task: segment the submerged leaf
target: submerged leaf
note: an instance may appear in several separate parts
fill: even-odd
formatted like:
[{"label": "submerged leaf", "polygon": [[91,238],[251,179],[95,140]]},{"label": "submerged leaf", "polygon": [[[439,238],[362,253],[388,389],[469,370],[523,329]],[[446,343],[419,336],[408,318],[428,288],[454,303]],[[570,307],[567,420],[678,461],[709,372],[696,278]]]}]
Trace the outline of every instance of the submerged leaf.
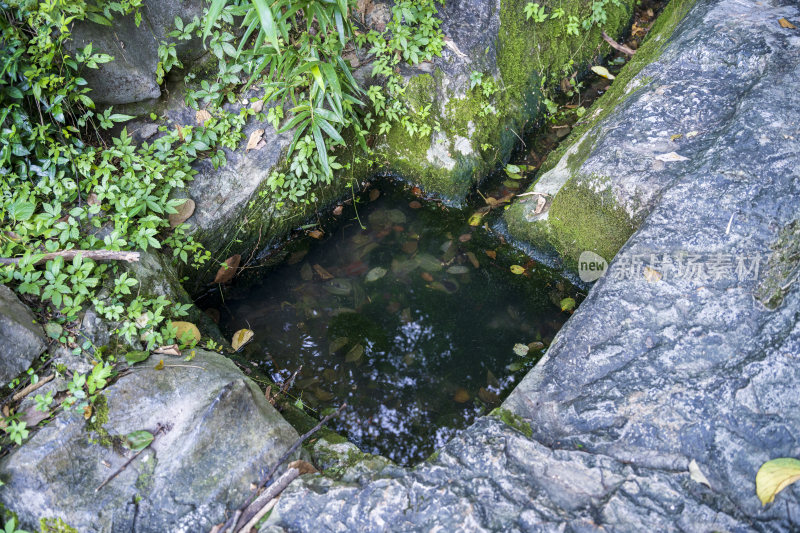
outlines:
[{"label": "submerged leaf", "polygon": [[460,403],[464,403],[470,400],[470,394],[465,388],[461,387],[456,390],[453,398],[455,402]]},{"label": "submerged leaf", "polygon": [[518,343],[514,345],[513,350],[516,355],[523,357],[527,355],[529,351],[529,346],[521,343]]},{"label": "submerged leaf", "polygon": [[475,227],[480,225],[483,217],[483,214],[477,212],[473,214],[472,214],[469,219],[468,221],[469,225]]},{"label": "submerged leaf", "polygon": [[254,332],[249,329],[240,329],[233,334],[231,342],[232,347],[234,351],[239,351],[241,348],[252,340],[254,336]]},{"label": "submerged leaf", "polygon": [[380,267],[375,267],[368,272],[366,276],[366,282],[373,282],[378,280],[384,277],[387,273],[387,269]]},{"label": "submerged leaf", "polygon": [[356,363],[360,361],[363,356],[364,352],[364,348],[361,344],[357,344],[352,348],[351,348],[345,356],[345,362],[352,362]]},{"label": "submerged leaf", "polygon": [[319,275],[321,279],[325,280],[329,280],[334,278],[334,276],[328,272],[325,268],[318,264],[314,264],[313,267],[314,271]]},{"label": "submerged leaf", "polygon": [[759,469],[756,475],[756,493],[763,505],[773,502],[776,495],[782,490],[796,481],[800,480],[800,461],[793,458],[779,458],[765,462]]},{"label": "submerged leaf", "polygon": [[348,344],[349,340],[347,337],[338,337],[331,342],[329,348],[329,352],[332,356],[334,354],[343,348]]}]

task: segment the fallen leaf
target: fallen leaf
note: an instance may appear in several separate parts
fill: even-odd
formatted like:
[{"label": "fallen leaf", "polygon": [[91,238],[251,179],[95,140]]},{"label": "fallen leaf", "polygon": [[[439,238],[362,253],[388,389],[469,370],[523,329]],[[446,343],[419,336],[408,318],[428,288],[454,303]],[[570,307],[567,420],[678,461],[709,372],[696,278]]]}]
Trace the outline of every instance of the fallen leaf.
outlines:
[{"label": "fallen leaf", "polygon": [[85,421],[86,420],[90,419],[92,415],[92,406],[87,404],[84,408],[83,413]]},{"label": "fallen leaf", "polygon": [[90,193],[87,199],[87,203],[90,205],[98,205],[101,203],[100,202],[96,193]]},{"label": "fallen leaf", "polygon": [[760,467],[756,475],[756,493],[763,505],[773,502],[776,495],[782,490],[796,481],[800,480],[800,461],[793,458],[778,458],[766,462]]},{"label": "fallen leaf", "polygon": [[794,25],[785,18],[779,18],[778,21],[781,27],[788,29],[796,29],[796,26]]},{"label": "fallen leaf", "polygon": [[215,276],[214,283],[219,283],[221,284],[230,282],[235,275],[241,261],[241,255],[235,254],[225,260],[224,264],[220,268]]},{"label": "fallen leaf", "polygon": [[357,344],[352,348],[351,348],[345,356],[345,362],[352,362],[356,363],[356,362],[360,361],[363,356],[364,352],[364,348],[361,344]]},{"label": "fallen leaf", "polygon": [[616,77],[608,71],[605,67],[601,66],[591,66],[591,70],[600,76],[612,80]]},{"label": "fallen leaf", "polygon": [[233,334],[231,342],[231,345],[235,353],[243,347],[252,340],[254,336],[254,332],[249,329],[240,329]]},{"label": "fallen leaf", "polygon": [[690,474],[690,478],[698,483],[703,484],[710,488],[712,488],[708,480],[699,467],[699,466],[693,458],[688,467],[688,470]]},{"label": "fallen leaf", "polygon": [[496,252],[492,250],[487,250],[486,249],[485,254],[492,259],[496,259]]},{"label": "fallen leaf", "polygon": [[339,205],[333,209],[333,213],[335,216],[339,216],[341,215],[343,211],[343,206],[341,205]]},{"label": "fallen leaf", "polygon": [[499,403],[499,398],[497,394],[485,388],[481,387],[478,393],[478,397],[484,402],[488,404],[492,404]]},{"label": "fallen leaf", "polygon": [[251,103],[250,107],[254,112],[255,113],[260,113],[263,109],[264,105],[264,101],[260,99],[252,103]]},{"label": "fallen leaf", "polygon": [[196,206],[195,202],[191,199],[186,199],[181,205],[176,207],[177,211],[176,213],[170,214],[168,216],[170,227],[174,229],[192,216]]},{"label": "fallen leaf", "polygon": [[474,253],[470,251],[465,254],[470,262],[476,269],[480,267],[480,264],[477,258]]},{"label": "fallen leaf", "polygon": [[162,359],[153,367],[155,371],[156,370],[163,370],[165,365],[163,359]]},{"label": "fallen leaf", "polygon": [[516,343],[513,348],[514,353],[519,356],[522,357],[527,355],[529,351],[529,347],[527,345],[520,343]]},{"label": "fallen leaf", "polygon": [[469,225],[474,227],[479,226],[482,220],[483,214],[477,212],[473,214],[472,214],[469,219],[468,221]]},{"label": "fallen leaf", "polygon": [[45,332],[47,336],[53,339],[58,339],[61,335],[63,331],[63,327],[59,324],[55,322],[48,322],[45,326]]},{"label": "fallen leaf", "polygon": [[196,111],[195,116],[195,120],[196,124],[200,125],[204,125],[206,121],[212,118],[212,117],[209,111],[202,109]]},{"label": "fallen leaf", "polygon": [[302,460],[297,460],[288,464],[288,467],[297,469],[301,475],[311,474],[319,472],[314,466],[307,462]]},{"label": "fallen leaf", "polygon": [[670,141],[674,141],[673,142],[683,137],[683,134],[675,134],[670,136]]},{"label": "fallen leaf", "polygon": [[252,149],[257,149],[258,144],[261,140],[265,130],[259,128],[252,132],[249,137],[246,148],[246,152]]},{"label": "fallen leaf", "polygon": [[134,351],[130,351],[125,354],[125,358],[129,365],[144,361],[150,356],[150,352],[142,350],[136,350]]},{"label": "fallen leaf", "polygon": [[171,345],[163,346],[155,349],[153,353],[158,354],[177,356],[181,356],[181,352],[177,344],[173,344]]},{"label": "fallen leaf", "polygon": [[560,300],[560,307],[562,311],[566,311],[570,312],[574,310],[576,306],[576,302],[572,297],[568,297]]},{"label": "fallen leaf", "polygon": [[462,388],[458,388],[453,397],[454,401],[458,403],[464,403],[470,400],[470,394],[466,389]]},{"label": "fallen leaf", "polygon": [[180,125],[176,124],[175,127],[176,130],[180,140],[183,141],[185,141],[185,136],[184,138],[183,130]]},{"label": "fallen leaf", "polygon": [[536,206],[533,213],[537,215],[542,213],[543,212],[546,205],[546,199],[543,195],[538,197]]},{"label": "fallen leaf", "polygon": [[335,277],[331,274],[319,264],[312,265],[315,272],[319,275],[321,279],[325,280],[329,280],[334,278]]},{"label": "fallen leaf", "polygon": [[424,281],[429,282],[429,283],[434,281],[434,280],[433,276],[429,273],[428,272],[424,272],[420,274],[420,276]]},{"label": "fallen leaf", "polygon": [[510,270],[513,274],[520,275],[524,273],[525,272],[525,268],[519,265],[511,265]]},{"label": "fallen leaf", "polygon": [[196,325],[190,322],[182,321],[171,321],[172,326],[176,328],[176,339],[183,343],[187,343],[193,340],[200,341],[201,335],[199,330]]},{"label": "fallen leaf", "polygon": [[700,134],[699,133],[698,131],[690,131],[692,132],[688,132],[686,135],[687,138],[692,138]]},{"label": "fallen leaf", "polygon": [[660,154],[654,157],[655,159],[663,162],[669,162],[684,161],[688,160],[688,158],[680,155],[675,152],[669,152],[671,153]]},{"label": "fallen leaf", "polygon": [[371,202],[377,200],[380,195],[380,191],[377,189],[372,189],[369,194],[369,198]]},{"label": "fallen leaf", "polygon": [[387,269],[382,267],[375,267],[368,272],[365,279],[366,282],[373,282],[378,280],[384,277],[387,273]]},{"label": "fallen leaf", "polygon": [[324,236],[324,232],[323,231],[318,229],[316,229],[308,231],[308,235],[315,239],[319,240],[320,239]]},{"label": "fallen leaf", "polygon": [[141,451],[152,443],[154,439],[154,435],[148,431],[142,430],[134,431],[128,434],[125,439],[124,444],[125,447],[135,452]]},{"label": "fallen leaf", "polygon": [[644,267],[644,275],[645,279],[649,282],[656,282],[662,279],[662,274],[658,271],[650,267]]},{"label": "fallen leaf", "polygon": [[467,233],[459,236],[458,241],[464,243],[470,241],[472,237],[472,235],[468,233]]},{"label": "fallen leaf", "polygon": [[419,201],[414,200],[409,203],[409,207],[412,209],[419,209],[423,206],[422,205]]}]

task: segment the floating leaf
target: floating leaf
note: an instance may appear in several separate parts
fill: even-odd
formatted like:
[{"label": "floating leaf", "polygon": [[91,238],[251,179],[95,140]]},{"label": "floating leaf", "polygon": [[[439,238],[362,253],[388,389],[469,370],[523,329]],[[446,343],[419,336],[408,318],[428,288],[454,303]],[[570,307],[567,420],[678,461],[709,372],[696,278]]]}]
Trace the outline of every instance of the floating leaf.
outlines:
[{"label": "floating leaf", "polygon": [[412,209],[418,209],[422,208],[422,204],[418,201],[414,200],[409,203],[409,207]]},{"label": "floating leaf", "polygon": [[601,66],[591,66],[591,70],[600,76],[612,80],[616,77],[608,71],[605,67]]},{"label": "floating leaf", "polygon": [[328,272],[325,268],[318,264],[314,264],[313,267],[314,271],[319,275],[321,279],[325,280],[329,280],[334,278],[334,276]]},{"label": "floating leaf", "polygon": [[693,458],[688,467],[688,470],[690,474],[690,478],[695,481],[699,483],[703,484],[711,488],[709,481],[700,469],[696,461]]},{"label": "floating leaf", "polygon": [[778,458],[765,462],[760,468],[756,475],[756,493],[763,505],[773,502],[776,495],[782,490],[796,481],[800,480],[800,461],[793,458]]},{"label": "floating leaf", "polygon": [[387,273],[387,269],[380,267],[375,267],[368,272],[366,276],[366,282],[373,282],[378,280],[384,277]]},{"label": "floating leaf", "polygon": [[124,445],[131,450],[137,452],[142,450],[151,444],[154,439],[154,435],[148,431],[142,430],[134,431],[128,434],[125,439]]},{"label": "floating leaf", "polygon": [[231,346],[235,352],[238,351],[253,339],[254,335],[253,331],[249,329],[240,329],[233,334],[231,342]]},{"label": "floating leaf", "polygon": [[517,355],[522,357],[527,355],[529,351],[529,347],[527,345],[520,343],[516,343],[513,348],[514,353]]},{"label": "floating leaf", "polygon": [[176,328],[176,339],[184,343],[192,342],[192,340],[200,342],[201,334],[196,325],[190,322],[182,321],[171,321],[172,326]]},{"label": "floating leaf", "polygon": [[246,147],[246,152],[248,152],[252,149],[258,149],[259,142],[260,142],[265,131],[264,129],[259,128],[252,132],[249,137]]},{"label": "floating leaf", "polygon": [[499,403],[500,400],[498,395],[496,393],[489,390],[485,388],[481,387],[478,392],[478,397],[485,403],[490,404],[494,404]]},{"label": "floating leaf", "polygon": [[460,403],[464,403],[470,400],[470,393],[464,388],[462,387],[457,389],[455,393],[453,398],[455,402]]},{"label": "floating leaf", "polygon": [[315,397],[321,401],[326,402],[330,401],[334,398],[333,394],[318,387],[313,390],[313,392]]},{"label": "floating leaf", "polygon": [[236,254],[226,259],[219,269],[214,279],[214,283],[219,283],[221,284],[230,282],[235,275],[241,261],[241,254]]},{"label": "floating leaf", "polygon": [[200,125],[204,125],[206,121],[212,118],[210,112],[204,109],[196,110],[195,116],[195,120],[196,124]]},{"label": "floating leaf", "polygon": [[177,344],[173,344],[171,345],[163,346],[155,349],[153,353],[158,354],[177,356],[181,356],[181,352]]},{"label": "floating leaf", "polygon": [[195,202],[191,199],[186,199],[180,206],[176,206],[177,212],[168,215],[170,227],[174,229],[192,216],[196,206]]},{"label": "floating leaf", "polygon": [[163,370],[165,366],[164,363],[163,359],[161,359],[153,368],[158,371]]},{"label": "floating leaf", "polygon": [[658,271],[651,267],[647,266],[648,267],[644,267],[644,276],[647,281],[651,283],[656,282],[662,279],[662,274]]},{"label": "floating leaf", "polygon": [[130,351],[125,354],[125,358],[129,365],[144,361],[150,356],[150,352],[142,350],[136,350],[134,351]]},{"label": "floating leaf", "polygon": [[513,274],[520,275],[524,273],[525,273],[525,268],[519,265],[511,265],[510,270]]},{"label": "floating leaf", "polygon": [[496,253],[495,251],[491,250],[487,250],[486,249],[485,254],[492,259],[496,259],[497,254]]},{"label": "floating leaf", "polygon": [[361,344],[357,344],[352,348],[351,348],[345,356],[345,362],[351,362],[356,363],[360,361],[363,356],[364,352],[364,348]]},{"label": "floating leaf", "polygon": [[794,25],[785,18],[781,18],[777,20],[782,28],[791,29],[796,29],[796,26]]},{"label": "floating leaf", "polygon": [[656,160],[664,162],[671,162],[684,161],[688,160],[688,158],[680,155],[675,152],[668,152],[670,153],[660,154],[654,157]]},{"label": "floating leaf", "polygon": [[334,354],[343,348],[348,344],[349,340],[347,337],[338,337],[331,342],[329,348],[329,352],[332,356]]},{"label": "floating leaf", "polygon": [[570,312],[574,310],[576,306],[576,302],[572,297],[568,297],[560,300],[560,307],[562,311],[570,311]]}]

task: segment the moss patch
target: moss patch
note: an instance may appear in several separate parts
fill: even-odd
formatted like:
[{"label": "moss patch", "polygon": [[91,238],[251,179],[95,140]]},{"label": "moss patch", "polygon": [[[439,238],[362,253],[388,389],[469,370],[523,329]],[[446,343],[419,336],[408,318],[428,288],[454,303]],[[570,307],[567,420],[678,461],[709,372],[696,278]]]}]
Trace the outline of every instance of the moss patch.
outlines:
[{"label": "moss patch", "polygon": [[782,304],[785,296],[797,279],[800,266],[800,220],[795,220],[782,229],[777,239],[770,247],[773,251],[768,260],[762,280],[755,291],[755,297],[769,309],[776,309]]},{"label": "moss patch", "polygon": [[533,430],[529,423],[525,421],[522,417],[511,412],[510,410],[498,407],[491,412],[489,416],[495,417],[503,422],[507,425],[515,429],[530,439],[532,436]]},{"label": "moss patch", "polygon": [[[86,428],[90,435],[90,442],[94,443],[98,443],[102,446],[107,447],[113,446],[113,439],[104,426],[109,420],[107,398],[102,394],[98,394],[93,404],[93,417],[86,424]],[[96,435],[96,439],[91,436],[92,432]]]}]

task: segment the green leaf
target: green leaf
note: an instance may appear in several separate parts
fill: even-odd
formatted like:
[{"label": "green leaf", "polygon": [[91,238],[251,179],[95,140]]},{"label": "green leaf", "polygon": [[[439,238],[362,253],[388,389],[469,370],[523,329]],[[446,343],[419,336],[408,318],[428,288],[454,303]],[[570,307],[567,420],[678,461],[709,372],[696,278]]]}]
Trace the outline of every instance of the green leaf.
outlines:
[{"label": "green leaf", "polygon": [[776,495],[785,488],[800,479],[800,460],[793,458],[779,458],[765,462],[759,469],[756,475],[756,493],[763,505],[773,502]]},{"label": "green leaf", "polygon": [[329,174],[330,170],[328,159],[327,148],[324,142],[324,138],[318,125],[312,123],[312,131],[317,149],[317,155],[318,155],[320,164],[325,174]]},{"label": "green leaf", "polygon": [[271,9],[265,0],[251,0],[256,9],[260,18],[262,31],[266,34],[267,38],[277,51],[280,52],[280,49],[278,41],[277,29]]},{"label": "green leaf", "polygon": [[125,442],[125,446],[131,450],[137,452],[142,450],[151,444],[154,439],[154,435],[148,431],[142,430],[130,432],[126,437]]},{"label": "green leaf", "polygon": [[35,207],[32,203],[18,200],[9,206],[9,215],[17,221],[27,221],[33,214]]},{"label": "green leaf", "polygon": [[151,352],[142,350],[137,350],[135,351],[130,351],[125,354],[125,358],[129,365],[144,361],[149,358]]},{"label": "green leaf", "polygon": [[560,306],[562,311],[573,311],[576,306],[576,302],[572,297],[568,297],[560,300]]},{"label": "green leaf", "polygon": [[212,0],[206,15],[203,33],[203,41],[205,41],[206,37],[210,34],[213,27],[226,4],[228,0]]}]

